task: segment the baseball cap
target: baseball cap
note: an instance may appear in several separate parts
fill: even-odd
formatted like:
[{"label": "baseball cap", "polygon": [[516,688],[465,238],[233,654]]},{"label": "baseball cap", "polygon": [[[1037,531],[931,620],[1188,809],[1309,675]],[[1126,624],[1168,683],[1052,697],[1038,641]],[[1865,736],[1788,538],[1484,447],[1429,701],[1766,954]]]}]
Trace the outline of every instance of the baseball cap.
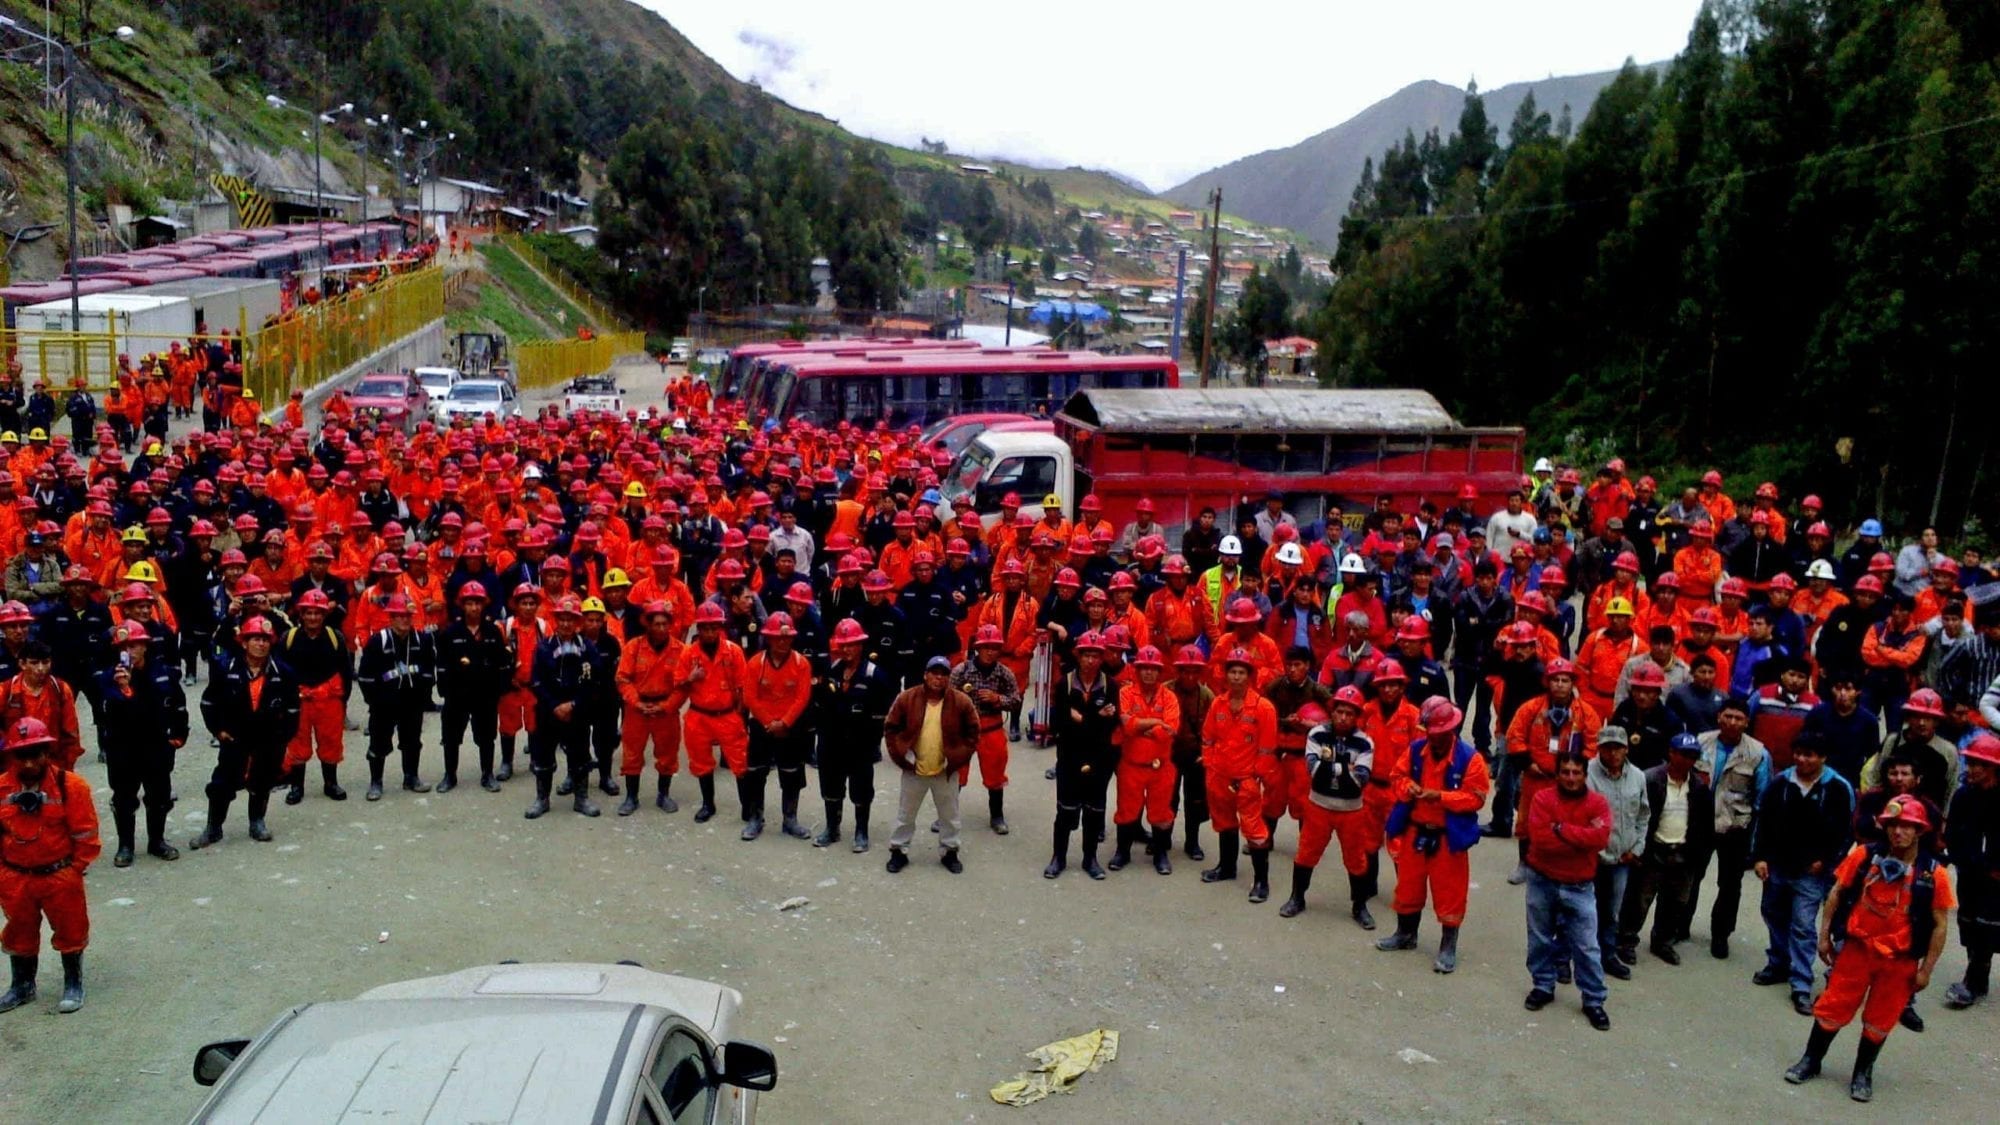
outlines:
[{"label": "baseball cap", "polygon": [[926,671],[940,670],[949,672],[952,667],[951,661],[947,657],[941,655],[930,657],[925,666]]}]

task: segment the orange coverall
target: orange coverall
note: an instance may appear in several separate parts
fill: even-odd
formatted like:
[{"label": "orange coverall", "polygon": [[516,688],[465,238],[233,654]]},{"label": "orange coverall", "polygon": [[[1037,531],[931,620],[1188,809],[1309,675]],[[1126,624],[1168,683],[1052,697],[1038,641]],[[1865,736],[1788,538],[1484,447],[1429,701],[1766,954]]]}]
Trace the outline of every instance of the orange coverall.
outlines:
[{"label": "orange coverall", "polygon": [[31,815],[10,799],[23,788],[10,769],[0,774],[0,913],[5,913],[5,928],[0,930],[0,950],[11,956],[31,957],[40,954],[42,918],[47,917],[52,934],[51,946],[59,953],[81,953],[88,945],[89,927],[84,881],[85,870],[100,856],[102,846],[91,786],[84,778],[49,763],[40,787],[46,798],[38,812]]}]

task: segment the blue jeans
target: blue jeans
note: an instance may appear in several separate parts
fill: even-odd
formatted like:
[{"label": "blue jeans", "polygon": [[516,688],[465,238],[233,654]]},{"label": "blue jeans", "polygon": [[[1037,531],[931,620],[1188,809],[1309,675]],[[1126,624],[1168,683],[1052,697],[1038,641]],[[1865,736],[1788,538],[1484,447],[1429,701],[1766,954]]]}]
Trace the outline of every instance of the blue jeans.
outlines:
[{"label": "blue jeans", "polygon": [[1601,966],[1595,886],[1591,881],[1573,884],[1557,883],[1531,868],[1526,886],[1527,964],[1534,988],[1554,992],[1558,967],[1566,961],[1573,965],[1575,982],[1585,1005],[1603,1005],[1608,995]]},{"label": "blue jeans", "polygon": [[1628,881],[1632,868],[1621,864],[1605,862],[1600,858],[1594,889],[1598,921],[1597,934],[1601,954],[1610,955],[1618,949],[1618,932],[1623,902],[1627,892]]},{"label": "blue jeans", "polygon": [[1792,991],[1811,993],[1814,984],[1819,912],[1832,886],[1831,875],[1783,875],[1773,870],[1763,886],[1761,911],[1769,932],[1766,963],[1770,968],[1787,970]]},{"label": "blue jeans", "polygon": [[[1497,775],[1494,781],[1490,823],[1511,831],[1516,822],[1516,807],[1520,794],[1520,777],[1528,762],[1528,755],[1516,756],[1500,753],[1497,760]],[[1521,838],[1525,839],[1525,824]]]}]

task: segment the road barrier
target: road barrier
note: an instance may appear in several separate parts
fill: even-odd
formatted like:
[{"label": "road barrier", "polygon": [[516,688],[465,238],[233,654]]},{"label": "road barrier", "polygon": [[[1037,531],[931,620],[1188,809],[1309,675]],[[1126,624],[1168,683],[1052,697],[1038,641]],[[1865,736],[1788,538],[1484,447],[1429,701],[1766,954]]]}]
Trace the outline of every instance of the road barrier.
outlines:
[{"label": "road barrier", "polygon": [[617,332],[597,335],[587,339],[531,340],[514,344],[516,380],[522,388],[543,388],[556,386],[580,375],[601,373],[609,369],[618,357],[644,353],[644,334],[640,332]]},{"label": "road barrier", "polygon": [[628,323],[593,294],[573,280],[572,276],[519,236],[508,234],[496,234],[496,241],[512,252],[583,313],[600,330],[608,331],[629,328]]}]

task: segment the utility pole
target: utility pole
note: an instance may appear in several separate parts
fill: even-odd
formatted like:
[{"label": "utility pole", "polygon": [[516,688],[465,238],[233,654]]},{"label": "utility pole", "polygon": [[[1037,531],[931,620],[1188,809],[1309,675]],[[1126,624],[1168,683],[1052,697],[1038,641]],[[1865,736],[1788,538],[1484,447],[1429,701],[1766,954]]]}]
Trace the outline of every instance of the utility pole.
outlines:
[{"label": "utility pole", "polygon": [[1172,330],[1170,334],[1171,359],[1176,363],[1180,361],[1182,349],[1182,336],[1184,325],[1184,306],[1187,252],[1184,247],[1179,250],[1177,267]]},{"label": "utility pole", "polygon": [[1212,216],[1210,224],[1211,244],[1209,260],[1204,279],[1205,300],[1203,309],[1204,329],[1200,360],[1198,386],[1205,389],[1210,381],[1210,360],[1214,328],[1214,313],[1218,290],[1218,271],[1220,267],[1219,244],[1219,218],[1222,193],[1219,185],[1211,193]]}]

